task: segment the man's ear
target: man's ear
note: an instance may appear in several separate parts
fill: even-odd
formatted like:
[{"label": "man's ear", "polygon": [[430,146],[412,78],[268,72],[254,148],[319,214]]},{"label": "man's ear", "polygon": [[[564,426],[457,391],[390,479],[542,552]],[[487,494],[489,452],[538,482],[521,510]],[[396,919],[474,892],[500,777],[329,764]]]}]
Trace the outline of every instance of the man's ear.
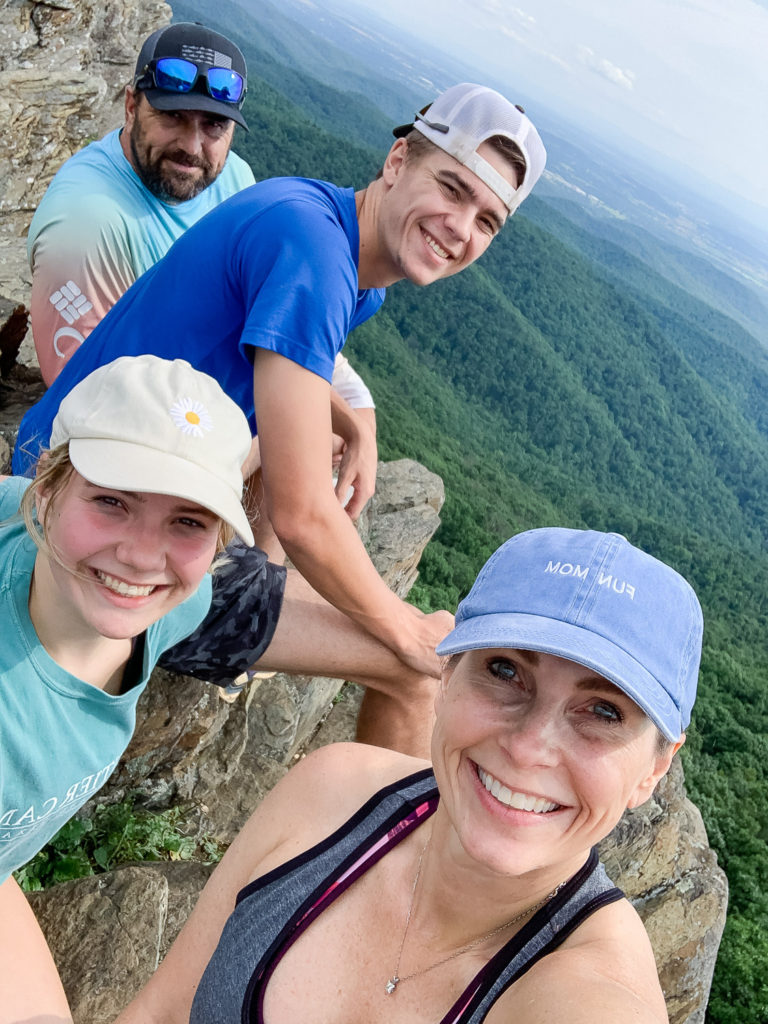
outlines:
[{"label": "man's ear", "polygon": [[386,158],[382,171],[382,177],[387,185],[391,187],[397,178],[405,164],[408,145],[406,138],[400,138],[394,142]]},{"label": "man's ear", "polygon": [[685,741],[685,734],[683,733],[678,741],[669,745],[664,753],[655,755],[650,771],[647,775],[638,785],[632,794],[627,804],[628,808],[634,808],[640,806],[650,798],[662,777],[667,773],[673,757],[682,746]]},{"label": "man's ear", "polygon": [[127,85],[125,89],[124,103],[125,121],[125,128],[130,132],[135,118],[136,108],[139,101],[138,96],[135,90],[131,85]]}]

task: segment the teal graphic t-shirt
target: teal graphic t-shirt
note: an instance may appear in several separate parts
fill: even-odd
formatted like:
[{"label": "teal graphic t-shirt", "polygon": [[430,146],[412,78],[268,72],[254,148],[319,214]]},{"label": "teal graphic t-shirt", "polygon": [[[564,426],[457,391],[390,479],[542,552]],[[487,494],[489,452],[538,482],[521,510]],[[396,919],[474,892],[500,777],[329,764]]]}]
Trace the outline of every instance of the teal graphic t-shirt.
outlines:
[{"label": "teal graphic t-shirt", "polygon": [[26,863],[107,780],[130,740],[134,729],[136,704],[161,653],[193,631],[203,619],[210,605],[211,579],[207,575],[193,595],[147,629],[143,664],[139,683],[125,694],[112,696],[64,671],[46,652],[38,638],[28,612],[30,583],[37,550],[20,518],[15,515],[28,480],[11,478],[0,481],[0,621],[3,627],[0,648],[0,883],[14,870]]}]

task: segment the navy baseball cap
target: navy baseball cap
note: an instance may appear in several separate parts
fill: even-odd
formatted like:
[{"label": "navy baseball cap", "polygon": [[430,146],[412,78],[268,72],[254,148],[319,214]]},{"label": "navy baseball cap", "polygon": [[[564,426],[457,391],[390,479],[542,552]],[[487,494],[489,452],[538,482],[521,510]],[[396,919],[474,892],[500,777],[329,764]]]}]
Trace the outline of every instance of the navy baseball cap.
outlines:
[{"label": "navy baseball cap", "polygon": [[[222,115],[235,121],[247,130],[247,125],[241,111],[247,88],[247,71],[245,59],[239,48],[228,38],[198,23],[181,22],[154,31],[145,41],[138,56],[134,77],[134,86],[143,92],[152,106],[159,110],[198,110]],[[177,74],[161,74],[157,61],[177,61]],[[188,65],[194,65],[197,71],[186,77],[183,69]],[[226,79],[229,72],[229,89],[218,79]]]},{"label": "navy baseball cap", "polygon": [[519,534],[502,545],[483,567],[472,588],[457,610],[455,627],[437,647],[437,654],[444,655],[485,648],[508,647],[554,654],[587,667],[614,683],[646,713],[668,740],[677,741],[689,723],[697,686],[703,628],[701,608],[691,585],[671,567],[635,547],[619,534],[545,527]]}]

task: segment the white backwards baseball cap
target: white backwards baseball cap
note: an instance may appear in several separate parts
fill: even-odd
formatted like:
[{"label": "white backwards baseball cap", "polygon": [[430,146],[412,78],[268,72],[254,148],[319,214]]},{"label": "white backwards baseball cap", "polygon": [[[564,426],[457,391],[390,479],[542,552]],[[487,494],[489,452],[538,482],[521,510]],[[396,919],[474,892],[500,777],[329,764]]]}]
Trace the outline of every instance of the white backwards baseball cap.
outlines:
[{"label": "white backwards baseball cap", "polygon": [[[546,150],[536,129],[521,107],[513,104],[499,93],[487,87],[470,83],[462,83],[448,89],[426,108],[416,115],[413,123],[395,128],[393,133],[398,139],[414,129],[476,174],[505,204],[511,215],[530,193],[544,170],[546,162]],[[525,160],[526,172],[517,189],[476,152],[480,144],[494,136],[507,137],[519,147]]]},{"label": "white backwards baseball cap", "polygon": [[97,485],[121,490],[167,494],[193,501],[228,522],[248,546],[255,543],[241,500],[243,487],[242,466],[250,451],[252,436],[244,413],[211,376],[194,369],[185,359],[168,360],[147,354],[135,357],[124,356],[98,368],[77,384],[62,401],[52,426],[51,448],[68,442],[71,465],[87,480]]}]

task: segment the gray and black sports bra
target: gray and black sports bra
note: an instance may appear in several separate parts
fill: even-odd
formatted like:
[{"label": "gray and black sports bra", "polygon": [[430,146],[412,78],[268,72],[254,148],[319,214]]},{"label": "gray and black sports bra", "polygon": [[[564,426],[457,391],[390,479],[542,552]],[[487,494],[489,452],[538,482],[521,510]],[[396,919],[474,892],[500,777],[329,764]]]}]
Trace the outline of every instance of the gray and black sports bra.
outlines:
[{"label": "gray and black sports bra", "polygon": [[[310,849],[249,884],[238,894],[235,909],[226,923],[218,945],[202,977],[191,1009],[190,1024],[263,1024],[263,995],[271,974],[289,947],[327,906],[400,841],[435,811],[439,798],[432,771],[427,769],[380,790],[333,834]],[[585,864],[548,903],[483,966],[439,1024],[480,1024],[499,995],[540,959],[559,946],[590,914],[624,896],[621,891],[612,885],[593,849]]]}]

